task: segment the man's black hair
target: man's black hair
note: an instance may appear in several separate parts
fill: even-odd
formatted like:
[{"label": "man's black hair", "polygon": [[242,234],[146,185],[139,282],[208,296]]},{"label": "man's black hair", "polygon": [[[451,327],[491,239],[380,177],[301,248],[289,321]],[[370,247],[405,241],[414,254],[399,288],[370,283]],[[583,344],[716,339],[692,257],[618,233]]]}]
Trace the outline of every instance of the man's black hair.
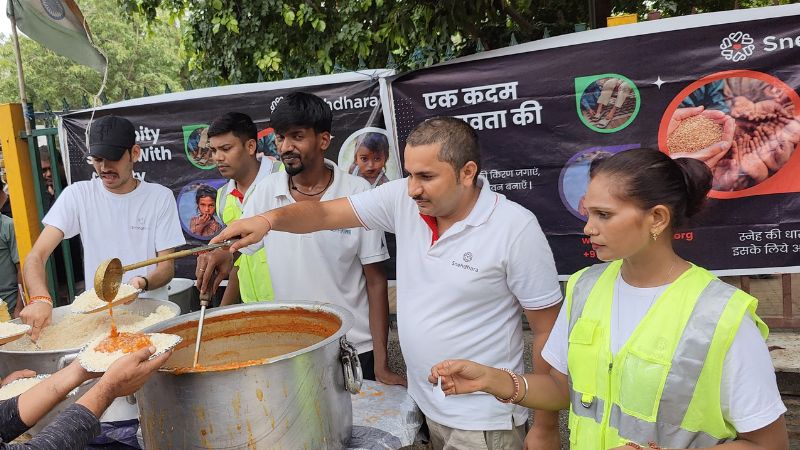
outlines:
[{"label": "man's black hair", "polygon": [[235,112],[229,112],[214,119],[208,129],[207,134],[209,138],[216,136],[232,133],[244,143],[249,139],[257,140],[258,131],[256,126],[251,117],[243,113]]},{"label": "man's black hair", "polygon": [[303,92],[294,92],[284,97],[277,105],[270,119],[270,124],[275,130],[277,134],[283,134],[293,127],[308,128],[313,128],[316,133],[331,132],[332,112],[330,107],[326,101],[315,95]]}]

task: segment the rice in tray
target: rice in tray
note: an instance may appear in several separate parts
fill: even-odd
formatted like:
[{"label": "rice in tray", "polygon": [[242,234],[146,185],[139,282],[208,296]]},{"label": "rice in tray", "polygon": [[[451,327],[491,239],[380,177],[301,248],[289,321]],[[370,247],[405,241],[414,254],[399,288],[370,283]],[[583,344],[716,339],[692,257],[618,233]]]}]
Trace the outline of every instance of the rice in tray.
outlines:
[{"label": "rice in tray", "polygon": [[0,339],[1,339],[27,332],[31,326],[22,324],[7,322],[0,322]]},{"label": "rice in tray", "polygon": [[[71,305],[71,311],[75,313],[79,313],[103,307],[108,303],[98,297],[94,289],[90,289],[75,297],[75,298]],[[121,284],[118,292],[114,300],[117,300],[123,297],[131,295],[135,293],[137,289],[130,285],[126,284]]]},{"label": "rice in tray", "polygon": [[[99,336],[108,336],[110,329],[110,318],[108,314],[98,313],[94,314],[69,314],[57,322],[45,328],[42,332],[37,343],[32,342],[27,335],[6,345],[0,346],[1,350],[21,351],[62,350],[66,349],[79,348],[91,340]],[[120,332],[132,332],[139,331],[147,327],[169,319],[176,315],[169,307],[162,305],[147,317],[125,310],[114,310],[114,320]]]},{"label": "rice in tray", "polygon": [[[104,352],[97,349],[98,345],[109,336],[99,336],[87,344],[78,356],[80,363],[85,369],[95,372],[103,372],[118,359],[128,353],[122,350],[117,350],[110,352]],[[150,345],[155,346],[157,351],[151,356],[151,359],[161,354],[177,345],[182,340],[179,336],[171,334],[157,333],[148,333],[140,336],[149,338]]]}]

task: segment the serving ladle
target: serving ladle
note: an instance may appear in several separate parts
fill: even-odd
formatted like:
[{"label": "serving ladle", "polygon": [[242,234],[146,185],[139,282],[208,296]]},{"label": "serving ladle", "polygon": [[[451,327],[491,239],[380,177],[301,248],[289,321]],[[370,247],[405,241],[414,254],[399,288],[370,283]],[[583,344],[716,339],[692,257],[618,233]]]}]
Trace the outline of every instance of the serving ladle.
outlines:
[{"label": "serving ladle", "polygon": [[219,248],[228,247],[234,242],[229,240],[215,244],[207,245],[172,253],[132,264],[123,266],[119,258],[113,258],[102,262],[97,268],[94,279],[94,286],[96,294],[99,298],[107,302],[113,302],[119,290],[121,283],[123,274],[128,271],[165,261],[172,260]]}]

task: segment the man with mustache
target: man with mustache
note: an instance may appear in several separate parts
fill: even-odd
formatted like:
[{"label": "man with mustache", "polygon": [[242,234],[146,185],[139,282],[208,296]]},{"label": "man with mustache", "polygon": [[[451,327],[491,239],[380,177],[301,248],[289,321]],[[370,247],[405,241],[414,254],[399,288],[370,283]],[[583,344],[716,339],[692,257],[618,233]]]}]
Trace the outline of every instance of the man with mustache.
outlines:
[{"label": "man with mustache", "polygon": [[[387,353],[388,331],[388,286],[382,262],[389,257],[381,232],[342,228],[337,230],[312,233],[301,236],[288,233],[275,233],[252,247],[248,253],[261,249],[265,250],[275,296],[280,301],[314,301],[331,302],[347,308],[354,316],[355,322],[347,336],[358,352],[365,378],[389,384],[405,384],[405,379],[389,370]],[[307,93],[295,92],[283,97],[269,119],[275,131],[278,151],[285,170],[272,174],[259,184],[245,206],[243,217],[290,204],[303,204],[344,197],[371,189],[367,181],[345,172],[324,157],[331,141],[332,110],[322,98]],[[213,265],[198,267],[206,273],[213,271]],[[216,255],[225,255],[225,251],[218,251]],[[198,266],[212,261],[204,260]]]},{"label": "man with mustache", "polygon": [[465,354],[513,371],[523,370],[523,337],[521,316],[524,311],[534,333],[534,371],[548,373],[550,368],[540,354],[558,314],[562,297],[552,252],[534,214],[490,189],[489,181],[480,175],[480,151],[476,132],[467,123],[451,117],[437,117],[419,124],[406,139],[404,166],[409,176],[345,198],[322,202],[303,202],[272,210],[233,223],[211,242],[241,236],[230,250],[234,251],[278,234],[314,232],[320,230],[359,227],[396,233],[397,239],[397,310],[399,338],[407,366],[409,393],[426,416],[434,449],[522,449],[526,438],[527,449],[544,450],[560,449],[557,414],[537,411],[534,427],[525,439],[527,410],[482,394],[439,400],[427,380],[431,366],[444,356]]},{"label": "man with mustache", "polygon": [[[140,158],[141,149],[135,142],[135,130],[133,124],[126,119],[114,116],[105,116],[90,123],[89,138],[89,157],[97,175],[95,179],[76,182],[65,188],[42,221],[44,228],[25,260],[23,271],[30,302],[20,313],[23,322],[32,326],[31,337],[35,341],[41,332],[51,321],[53,304],[47,285],[45,263],[61,240],[80,234],[83,248],[85,280],[93,280],[96,269],[103,260],[118,257],[125,264],[144,260],[171,253],[186,242],[178,218],[175,198],[169,188],[135,179],[133,172],[134,163]],[[121,429],[114,433],[108,433],[95,442],[102,444],[115,440],[138,448],[135,434],[138,414],[138,408],[119,397],[100,420],[112,423],[103,430]],[[125,282],[146,292],[143,296],[167,299],[166,286],[174,275],[174,261],[165,261],[156,265],[127,272]]]}]

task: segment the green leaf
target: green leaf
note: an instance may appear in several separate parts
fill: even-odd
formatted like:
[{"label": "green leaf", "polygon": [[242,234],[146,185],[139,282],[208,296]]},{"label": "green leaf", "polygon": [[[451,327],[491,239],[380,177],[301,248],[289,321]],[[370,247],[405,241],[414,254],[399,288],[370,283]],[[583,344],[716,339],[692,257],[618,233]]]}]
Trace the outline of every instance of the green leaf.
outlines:
[{"label": "green leaf", "polygon": [[214,9],[218,11],[222,10],[223,4],[221,0],[212,0],[212,5]]},{"label": "green leaf", "polygon": [[295,20],[295,13],[291,10],[286,9],[283,13],[283,16],[284,20],[287,25],[292,26]]}]

